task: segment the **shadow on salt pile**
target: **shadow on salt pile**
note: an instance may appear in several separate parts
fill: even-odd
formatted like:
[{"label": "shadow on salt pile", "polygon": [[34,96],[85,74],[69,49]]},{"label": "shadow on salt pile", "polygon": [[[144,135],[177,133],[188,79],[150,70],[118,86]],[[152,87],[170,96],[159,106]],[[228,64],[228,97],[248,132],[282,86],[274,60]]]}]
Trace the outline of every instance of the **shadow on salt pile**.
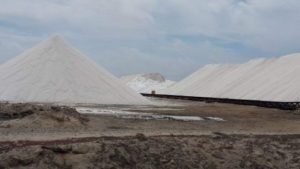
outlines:
[{"label": "shadow on salt pile", "polygon": [[192,121],[206,121],[204,120],[216,121],[220,122],[221,121],[225,121],[224,119],[217,117],[207,117],[189,116],[185,116],[165,115],[161,115],[150,113],[143,113],[133,112],[121,110],[100,109],[92,108],[87,108],[79,107],[75,109],[80,113],[85,114],[96,114],[100,115],[111,116],[124,119],[128,119],[147,120],[166,120],[183,121],[187,121],[185,122]]}]

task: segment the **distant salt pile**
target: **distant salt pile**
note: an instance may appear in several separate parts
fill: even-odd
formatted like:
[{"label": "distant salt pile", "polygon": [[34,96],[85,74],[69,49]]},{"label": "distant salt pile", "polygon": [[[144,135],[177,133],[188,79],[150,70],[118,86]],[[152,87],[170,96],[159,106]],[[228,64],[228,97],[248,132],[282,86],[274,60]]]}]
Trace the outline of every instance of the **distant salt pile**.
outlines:
[{"label": "distant salt pile", "polygon": [[161,91],[166,94],[193,96],[226,98],[243,99],[257,100],[276,101],[300,101],[300,58],[300,54],[293,54],[278,58],[268,59],[260,59],[252,60],[244,64],[228,65],[207,65],[180,82],[166,90]]},{"label": "distant salt pile", "polygon": [[52,36],[51,38],[26,51],[17,57],[0,66],[0,101],[25,102],[78,103],[101,104],[147,104],[150,102],[129,88],[104,69],[64,41],[60,36]]},{"label": "distant salt pile", "polygon": [[148,73],[146,74],[142,74],[130,75],[121,77],[121,81],[134,90],[140,93],[152,93],[150,92],[154,90],[156,91],[167,88],[175,83],[174,81],[166,80],[161,74],[157,73]]}]

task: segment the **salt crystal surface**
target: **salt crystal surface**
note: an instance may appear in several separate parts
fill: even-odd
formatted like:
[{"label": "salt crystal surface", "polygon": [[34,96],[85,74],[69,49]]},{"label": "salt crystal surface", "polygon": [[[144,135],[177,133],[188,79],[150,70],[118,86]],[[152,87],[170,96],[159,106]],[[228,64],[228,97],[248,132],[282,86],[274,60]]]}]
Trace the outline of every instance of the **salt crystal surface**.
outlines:
[{"label": "salt crystal surface", "polygon": [[81,107],[77,107],[76,109],[79,113],[86,114],[95,114],[109,116],[113,116],[118,118],[129,119],[151,120],[168,120],[185,121],[189,122],[190,121],[201,121],[208,120],[221,122],[224,121],[226,121],[221,118],[217,117],[204,117],[204,118],[197,116],[186,116],[170,115],[156,114],[150,113],[134,112],[122,110],[114,109],[103,109],[95,108]]},{"label": "salt crystal surface", "polygon": [[300,75],[299,77],[300,69],[300,54],[292,54],[278,58],[266,59],[256,59],[243,64],[223,65],[208,65],[202,68],[183,80],[168,89],[160,91],[160,93],[191,96],[227,98],[274,101],[300,101]]},{"label": "salt crystal surface", "polygon": [[56,35],[19,55],[15,58],[0,66],[0,101],[27,102],[43,102],[76,103],[114,104],[149,104],[150,102],[125,85],[115,77],[86,56],[71,46],[61,37]]},{"label": "salt crystal surface", "polygon": [[157,91],[171,86],[175,83],[174,81],[166,80],[161,74],[157,73],[149,73],[145,74],[141,74],[131,75],[121,77],[121,81],[131,88],[139,93],[149,93],[153,90]]},{"label": "salt crystal surface", "polygon": [[206,119],[217,121],[226,121],[224,119],[217,117],[206,117]]}]

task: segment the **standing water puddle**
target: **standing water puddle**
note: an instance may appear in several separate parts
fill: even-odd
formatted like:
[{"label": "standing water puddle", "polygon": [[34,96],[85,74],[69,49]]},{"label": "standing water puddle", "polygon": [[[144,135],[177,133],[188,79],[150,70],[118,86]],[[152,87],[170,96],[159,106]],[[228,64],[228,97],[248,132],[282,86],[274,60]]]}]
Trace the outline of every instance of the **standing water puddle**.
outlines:
[{"label": "standing water puddle", "polygon": [[208,117],[188,116],[182,116],[168,115],[164,115],[149,113],[142,113],[119,110],[103,109],[89,108],[79,107],[75,109],[80,113],[85,114],[96,114],[100,115],[113,116],[118,118],[127,119],[131,119],[150,120],[166,120],[185,121],[202,121],[206,120],[217,121],[225,121],[224,119],[217,117]]}]

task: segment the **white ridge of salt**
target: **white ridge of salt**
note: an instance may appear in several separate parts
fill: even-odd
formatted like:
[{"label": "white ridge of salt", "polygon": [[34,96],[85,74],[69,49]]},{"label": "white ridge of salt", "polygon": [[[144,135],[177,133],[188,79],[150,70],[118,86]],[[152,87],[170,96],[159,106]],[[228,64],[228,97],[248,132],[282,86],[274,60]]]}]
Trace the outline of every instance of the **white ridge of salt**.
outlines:
[{"label": "white ridge of salt", "polygon": [[298,91],[300,90],[300,54],[297,53],[277,58],[267,59],[256,59],[243,64],[225,65],[209,65],[202,68],[183,80],[168,89],[161,91],[163,93],[167,94],[191,96],[208,97],[228,98],[273,101],[300,101],[300,95]]},{"label": "white ridge of salt", "polygon": [[59,103],[117,104],[149,104],[150,102],[125,85],[111,74],[67,43],[62,37],[57,35],[51,37],[47,40],[30,49],[13,59],[1,65],[0,70],[0,101],[22,102]]},{"label": "white ridge of salt", "polygon": [[130,75],[121,77],[121,81],[131,88],[139,93],[149,93],[153,90],[158,91],[167,88],[171,86],[176,83],[174,81],[166,80],[161,74],[157,73],[148,73],[146,74],[142,74]]},{"label": "white ridge of salt", "polygon": [[217,121],[226,121],[224,119],[217,117],[206,117],[207,119]]}]

